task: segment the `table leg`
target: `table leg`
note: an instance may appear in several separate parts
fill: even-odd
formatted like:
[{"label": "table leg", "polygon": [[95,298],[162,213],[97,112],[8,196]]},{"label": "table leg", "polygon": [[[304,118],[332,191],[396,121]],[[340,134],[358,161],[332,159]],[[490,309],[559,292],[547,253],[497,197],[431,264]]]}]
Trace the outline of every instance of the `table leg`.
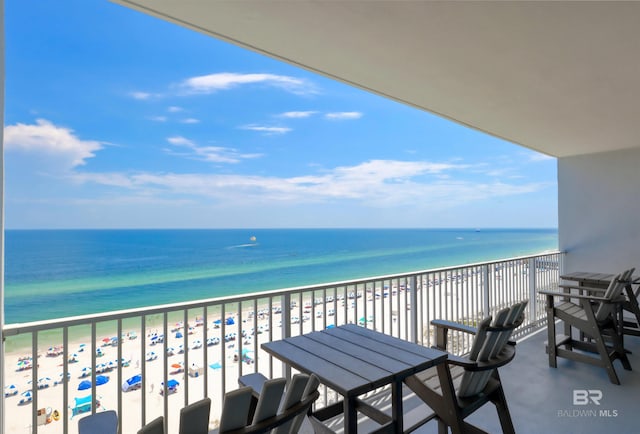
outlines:
[{"label": "table leg", "polygon": [[395,426],[395,433],[400,434],[404,432],[403,425],[403,408],[402,381],[396,381],[392,383],[392,419]]},{"label": "table leg", "polygon": [[344,420],[345,434],[357,434],[357,413],[356,406],[357,404],[355,396],[350,398],[346,398],[343,400],[344,412]]}]

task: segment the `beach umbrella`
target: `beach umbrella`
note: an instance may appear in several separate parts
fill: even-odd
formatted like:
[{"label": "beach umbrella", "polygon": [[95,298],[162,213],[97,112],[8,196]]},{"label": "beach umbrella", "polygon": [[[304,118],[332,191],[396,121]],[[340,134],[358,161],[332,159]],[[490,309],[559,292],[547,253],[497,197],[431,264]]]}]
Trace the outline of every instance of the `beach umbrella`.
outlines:
[{"label": "beach umbrella", "polygon": [[171,365],[171,367],[177,369],[182,368],[182,365],[178,363],[175,363]]},{"label": "beach umbrella", "polygon": [[109,376],[99,375],[96,378],[96,384],[97,386],[105,384],[109,381]]},{"label": "beach umbrella", "polygon": [[[178,381],[174,379],[171,379],[167,381],[167,387],[170,388],[174,388],[180,385]],[[164,383],[161,383],[161,385],[164,385]]]},{"label": "beach umbrella", "polygon": [[226,320],[226,325],[234,325],[235,323],[234,319],[232,318],[234,317],[228,317]]},{"label": "beach umbrella", "polygon": [[220,362],[216,362],[214,363],[209,365],[210,368],[215,370],[217,369],[221,369],[222,367],[221,363]]},{"label": "beach umbrella", "polygon": [[181,332],[177,332],[176,331],[175,338],[180,339],[178,338],[183,338],[183,334]]},{"label": "beach umbrella", "polygon": [[16,386],[17,385],[12,384],[10,385],[9,385],[4,388],[4,397],[14,396],[14,395],[18,394],[18,390]]},{"label": "beach umbrella", "polygon": [[78,386],[78,390],[86,390],[91,388],[92,386],[90,381],[88,380],[84,380],[80,382]]}]

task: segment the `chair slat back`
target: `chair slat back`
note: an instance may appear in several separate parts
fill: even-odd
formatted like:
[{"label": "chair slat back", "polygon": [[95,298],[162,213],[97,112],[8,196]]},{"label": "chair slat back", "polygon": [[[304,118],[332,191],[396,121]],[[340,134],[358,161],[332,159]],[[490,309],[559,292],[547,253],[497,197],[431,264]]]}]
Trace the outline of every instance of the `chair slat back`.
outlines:
[{"label": "chair slat back", "polygon": [[276,415],[280,406],[286,384],[286,379],[282,378],[276,378],[265,381],[257,405],[252,423],[255,424]]},{"label": "chair slat back", "polygon": [[211,402],[211,398],[205,398],[188,405],[180,410],[179,434],[208,434]]},{"label": "chair slat back", "polygon": [[[319,382],[315,375],[310,376],[305,374],[296,374],[293,377],[287,391],[282,407],[281,412],[284,412],[291,407],[299,403],[317,389]],[[297,433],[305,415],[303,414],[283,424],[272,431],[272,434],[284,434]]]},{"label": "chair slat back", "polygon": [[[624,288],[629,282],[633,273],[636,268],[632,268],[627,270],[613,278],[603,296],[605,298],[611,300],[620,296]],[[613,313],[615,306],[613,303],[600,302],[595,309],[595,317],[597,321],[605,321],[609,315]]]},{"label": "chair slat back", "polygon": [[246,427],[250,409],[253,390],[251,387],[247,386],[227,392],[224,397],[222,411],[220,419],[219,430],[220,434],[230,431]]},{"label": "chair slat back", "polygon": [[164,416],[160,416],[143,426],[136,434],[165,434],[164,427]]},{"label": "chair slat back", "polygon": [[[515,327],[521,319],[528,301],[524,301],[513,305],[498,312],[493,320],[489,317],[485,318],[479,325],[469,356],[470,361],[484,362],[489,361],[499,355],[509,340]],[[484,390],[494,370],[489,370],[473,371],[465,370],[457,394],[461,397],[466,397],[473,396]]]}]

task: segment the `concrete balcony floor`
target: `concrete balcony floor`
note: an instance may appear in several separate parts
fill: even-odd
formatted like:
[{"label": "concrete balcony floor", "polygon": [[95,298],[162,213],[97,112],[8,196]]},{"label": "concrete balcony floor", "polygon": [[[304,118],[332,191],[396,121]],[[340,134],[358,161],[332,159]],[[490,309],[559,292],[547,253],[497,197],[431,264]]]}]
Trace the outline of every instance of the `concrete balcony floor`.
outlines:
[{"label": "concrete balcony floor", "polygon": [[[633,371],[625,371],[619,360],[613,363],[622,385],[615,385],[610,382],[604,369],[586,364],[559,358],[557,368],[548,367],[548,357],[545,351],[546,328],[518,342],[517,355],[513,362],[499,369],[516,432],[522,434],[561,433],[600,434],[609,432],[619,434],[640,432],[640,408],[637,403],[640,392],[640,337],[625,336],[625,347],[632,352],[629,356]],[[489,403],[466,420],[489,433],[502,433],[495,407]],[[404,403],[405,427],[424,416],[430,410],[407,390]],[[584,390],[598,390],[602,392],[601,405],[573,405],[573,390]],[[422,434],[437,434],[437,421],[431,421],[414,432]],[[359,432],[369,433],[377,426],[372,421],[363,419],[359,425]],[[376,399],[378,408],[389,410],[389,393]],[[331,428],[339,432],[341,421],[337,421]]]}]

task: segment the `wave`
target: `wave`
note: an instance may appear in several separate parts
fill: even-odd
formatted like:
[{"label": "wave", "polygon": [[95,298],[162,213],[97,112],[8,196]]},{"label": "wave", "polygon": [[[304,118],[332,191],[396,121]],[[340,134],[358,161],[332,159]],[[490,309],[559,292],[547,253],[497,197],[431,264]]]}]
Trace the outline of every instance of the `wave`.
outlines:
[{"label": "wave", "polygon": [[230,246],[226,247],[226,249],[245,248],[248,247],[253,247],[258,246],[258,243],[251,243],[247,244],[243,244]]}]

